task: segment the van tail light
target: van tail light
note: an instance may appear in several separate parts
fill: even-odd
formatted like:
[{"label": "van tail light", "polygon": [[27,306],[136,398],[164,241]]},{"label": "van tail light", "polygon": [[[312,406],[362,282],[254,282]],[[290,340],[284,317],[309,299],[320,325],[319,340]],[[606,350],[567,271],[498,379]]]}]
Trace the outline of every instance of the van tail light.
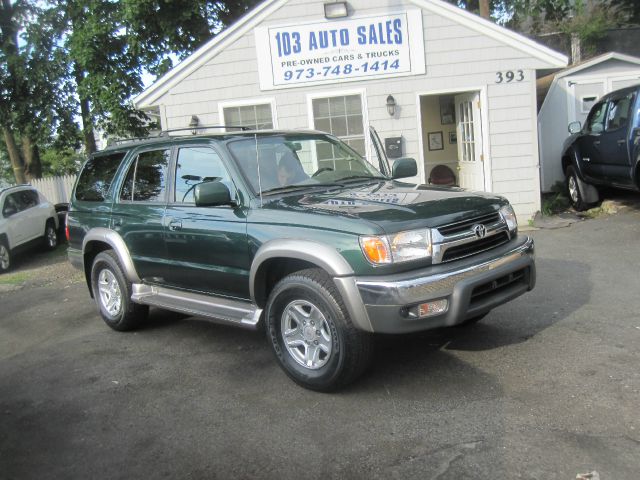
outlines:
[{"label": "van tail light", "polygon": [[70,239],[69,227],[67,222],[65,218],[65,236],[68,243]]}]

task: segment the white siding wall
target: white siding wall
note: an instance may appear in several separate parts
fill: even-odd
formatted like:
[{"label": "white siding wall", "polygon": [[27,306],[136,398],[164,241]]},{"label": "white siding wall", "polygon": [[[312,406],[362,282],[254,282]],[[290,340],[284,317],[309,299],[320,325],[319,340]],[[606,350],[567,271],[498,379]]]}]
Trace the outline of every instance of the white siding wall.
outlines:
[{"label": "white siding wall", "polygon": [[[422,15],[425,41],[426,75],[352,82],[260,92],[254,36],[251,31],[225,49],[207,64],[182,81],[156,103],[166,105],[164,126],[169,128],[186,127],[192,115],[198,115],[202,124],[217,124],[221,122],[218,102],[262,97],[275,98],[278,127],[285,129],[310,127],[306,95],[323,92],[334,94],[340,90],[366,89],[367,118],[370,124],[376,127],[381,137],[404,136],[404,155],[419,159],[420,181],[425,180],[418,122],[419,95],[436,92],[486,89],[488,105],[482,105],[489,123],[484,125],[490,144],[485,146],[485,164],[491,167],[489,189],[510,199],[520,219],[525,222],[540,208],[536,121],[535,69],[549,66],[514,48],[425,10]],[[287,5],[270,16],[262,25],[283,25],[323,19],[323,1],[291,0]],[[374,15],[417,7],[409,2],[382,0],[351,0],[349,4],[357,16]],[[524,82],[495,85],[496,71],[524,69]],[[395,118],[390,118],[384,104],[389,93],[395,97],[399,110]]]}]

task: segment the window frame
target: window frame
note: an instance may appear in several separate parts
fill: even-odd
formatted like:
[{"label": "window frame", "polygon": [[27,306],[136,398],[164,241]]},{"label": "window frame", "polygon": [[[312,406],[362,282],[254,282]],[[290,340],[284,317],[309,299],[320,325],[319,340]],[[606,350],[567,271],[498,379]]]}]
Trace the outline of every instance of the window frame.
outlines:
[{"label": "window frame", "polygon": [[[359,95],[361,100],[362,116],[363,127],[364,151],[361,156],[376,168],[375,164],[370,161],[372,157],[370,154],[372,147],[369,132],[369,126],[368,109],[366,89],[361,87],[360,89],[328,90],[317,92],[307,94],[307,104],[308,124],[310,129],[315,130],[315,119],[313,109],[313,100],[320,99],[325,99],[350,96],[355,95]],[[312,160],[316,169],[318,166],[318,161],[314,151]],[[343,137],[339,137],[330,132],[325,132],[335,136],[344,142]]]},{"label": "window frame", "polygon": [[[279,128],[277,118],[276,102],[274,97],[262,97],[260,98],[255,98],[218,102],[218,111],[219,125],[225,127],[226,127],[226,123],[224,113],[224,109],[229,108],[238,108],[252,106],[270,105],[271,113],[272,126],[273,131]],[[231,131],[236,131],[236,129],[232,129]]]}]

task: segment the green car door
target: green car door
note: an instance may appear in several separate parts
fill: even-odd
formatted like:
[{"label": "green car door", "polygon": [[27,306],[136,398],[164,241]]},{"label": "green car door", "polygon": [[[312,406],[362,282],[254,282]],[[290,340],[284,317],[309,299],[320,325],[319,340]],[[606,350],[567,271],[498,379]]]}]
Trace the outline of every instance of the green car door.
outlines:
[{"label": "green car door", "polygon": [[216,150],[211,145],[185,145],[177,149],[171,192],[164,219],[165,242],[170,263],[165,273],[165,280],[169,286],[245,299],[249,298],[249,277],[250,261],[248,253],[246,226],[246,209],[241,205],[195,206],[194,191],[196,185],[207,182],[221,182],[229,188],[232,198],[236,197],[236,187],[229,170]]},{"label": "green car door", "polygon": [[114,200],[110,227],[121,235],[126,244],[138,274],[142,280],[151,283],[161,281],[166,263],[166,252],[164,241],[162,221],[167,199],[167,177],[171,148],[161,148],[136,152],[128,167],[127,173]]}]

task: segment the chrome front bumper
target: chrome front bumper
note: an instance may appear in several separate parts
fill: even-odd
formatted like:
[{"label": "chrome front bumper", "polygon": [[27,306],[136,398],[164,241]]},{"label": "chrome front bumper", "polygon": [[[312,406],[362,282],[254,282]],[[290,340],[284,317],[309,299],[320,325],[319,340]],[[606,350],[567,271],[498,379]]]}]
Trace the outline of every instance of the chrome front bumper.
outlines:
[{"label": "chrome front bumper", "polygon": [[[518,237],[515,241],[483,253],[453,262],[429,267],[419,270],[381,277],[355,277],[355,283],[366,312],[368,323],[366,330],[383,333],[405,333],[458,324],[484,313],[532,289],[535,285],[534,241],[528,237]],[[408,309],[422,303],[443,298],[448,299],[448,308],[446,312],[426,318],[412,318],[408,313]],[[354,304],[348,306],[349,310],[356,309]],[[362,324],[361,316],[356,323]]]}]

